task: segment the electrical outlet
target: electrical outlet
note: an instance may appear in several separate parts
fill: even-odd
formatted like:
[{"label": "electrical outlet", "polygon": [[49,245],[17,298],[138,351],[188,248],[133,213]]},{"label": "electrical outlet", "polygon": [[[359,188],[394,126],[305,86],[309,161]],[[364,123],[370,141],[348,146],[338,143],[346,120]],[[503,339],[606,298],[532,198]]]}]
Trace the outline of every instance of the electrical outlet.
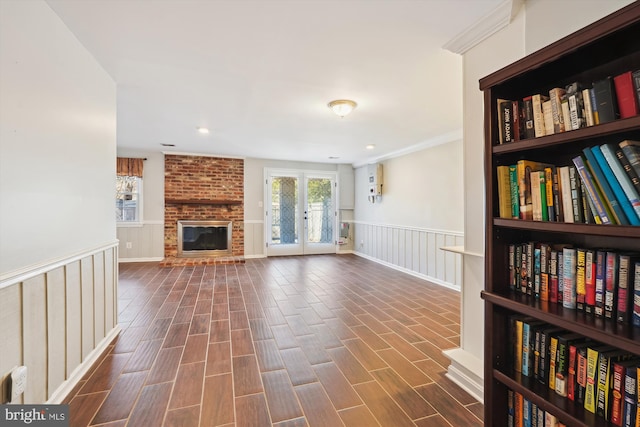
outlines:
[{"label": "electrical outlet", "polygon": [[131,249],[132,247],[132,242],[126,242],[126,249]]}]

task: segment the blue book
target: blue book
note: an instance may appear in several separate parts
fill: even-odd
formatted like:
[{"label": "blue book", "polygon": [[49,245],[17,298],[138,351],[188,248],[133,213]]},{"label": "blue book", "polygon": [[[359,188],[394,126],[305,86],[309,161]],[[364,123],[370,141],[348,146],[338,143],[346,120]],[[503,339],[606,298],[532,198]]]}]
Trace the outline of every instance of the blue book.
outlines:
[{"label": "blue book", "polygon": [[523,427],[532,427],[531,420],[531,402],[527,399],[525,397],[523,404]]},{"label": "blue book", "polygon": [[632,322],[634,326],[640,326],[640,261],[635,262],[633,277],[633,307]]},{"label": "blue book", "polygon": [[587,146],[583,151],[586,158],[586,166],[591,172],[594,180],[601,191],[604,198],[604,202],[610,207],[612,217],[615,221],[614,224],[625,225],[629,225],[625,215],[606,178],[596,159],[592,150]]},{"label": "blue book", "polygon": [[578,173],[586,189],[590,199],[602,224],[612,224],[613,222],[610,218],[609,209],[605,204],[599,189],[596,184],[589,170],[586,166],[581,156],[578,156],[572,159]]},{"label": "blue book", "polygon": [[596,146],[591,148],[595,158],[614,194],[623,210],[627,220],[632,225],[640,225],[640,220],[637,216],[634,208],[629,201],[621,185],[606,159],[600,147]]},{"label": "blue book", "polygon": [[[626,172],[616,153],[616,147],[612,144],[604,144],[599,147],[604,157],[609,165],[612,171],[619,183],[627,198],[634,210],[637,217],[640,219],[640,195],[634,185],[630,177]],[[632,224],[631,218],[629,218]]]},{"label": "blue book", "polygon": [[576,283],[576,250],[572,248],[563,248],[563,307],[566,308],[575,310],[577,306]]}]

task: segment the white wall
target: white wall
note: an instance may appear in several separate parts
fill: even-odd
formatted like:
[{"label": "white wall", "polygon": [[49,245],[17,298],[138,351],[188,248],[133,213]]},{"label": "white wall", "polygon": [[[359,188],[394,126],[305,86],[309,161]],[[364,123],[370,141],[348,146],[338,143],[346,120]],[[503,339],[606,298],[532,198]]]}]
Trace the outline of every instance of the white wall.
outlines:
[{"label": "white wall", "polygon": [[368,202],[368,166],[358,167],[355,172],[354,249],[360,255],[412,274],[458,289],[461,283],[461,264],[458,256],[438,249],[443,246],[457,246],[463,244],[463,214],[462,141],[454,141],[383,161],[383,189],[381,199],[375,203]]},{"label": "white wall", "polygon": [[115,241],[114,190],[116,146],[116,95],[114,82],[64,25],[44,1],[3,0],[0,9],[0,233],[0,276],[4,278],[20,270]]},{"label": "white wall", "polygon": [[59,403],[117,334],[117,275],[114,204],[116,144],[116,90],[114,82],[83,47],[44,1],[1,0],[0,9],[0,325],[0,377],[5,375],[16,365],[26,365],[29,372],[25,393],[16,403]]},{"label": "white wall", "polygon": [[355,204],[356,221],[362,221],[402,225],[456,231],[461,231],[463,226],[462,145],[462,141],[455,141],[426,149],[407,155],[383,161],[383,195],[380,203],[371,203],[367,200],[368,188],[367,166],[357,168],[355,174],[356,197]]}]

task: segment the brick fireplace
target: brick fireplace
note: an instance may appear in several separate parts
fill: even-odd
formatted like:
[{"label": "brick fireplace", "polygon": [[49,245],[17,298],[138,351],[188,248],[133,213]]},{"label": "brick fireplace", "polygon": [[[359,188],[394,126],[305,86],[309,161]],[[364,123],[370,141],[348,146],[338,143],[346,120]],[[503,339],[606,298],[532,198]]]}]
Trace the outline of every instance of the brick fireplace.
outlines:
[{"label": "brick fireplace", "polygon": [[[165,186],[164,247],[165,259],[162,265],[195,265],[242,262],[244,261],[244,160],[238,159],[182,155],[165,155]],[[231,221],[231,256],[178,257],[178,221]]]}]

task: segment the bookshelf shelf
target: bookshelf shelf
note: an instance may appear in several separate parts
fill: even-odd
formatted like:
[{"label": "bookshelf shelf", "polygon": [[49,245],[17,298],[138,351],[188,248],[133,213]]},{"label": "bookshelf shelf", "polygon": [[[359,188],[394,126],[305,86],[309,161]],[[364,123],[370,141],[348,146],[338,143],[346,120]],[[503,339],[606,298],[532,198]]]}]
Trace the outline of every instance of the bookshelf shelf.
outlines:
[{"label": "bookshelf shelf", "polygon": [[636,328],[616,322],[610,319],[598,318],[565,308],[558,304],[540,301],[531,297],[513,292],[503,294],[483,292],[481,298],[495,305],[507,309],[517,309],[518,312],[563,328],[569,331],[581,334],[601,343],[611,345],[630,352],[637,352],[640,339],[640,328]]},{"label": "bookshelf shelf", "polygon": [[613,135],[617,138],[622,139],[638,139],[640,132],[640,115],[628,118],[606,123],[552,135],[529,139],[493,146],[492,150],[494,155],[508,154],[513,153],[520,153],[524,151],[550,147],[555,147],[564,144],[585,143]]},{"label": "bookshelf shelf", "polygon": [[543,231],[559,233],[572,233],[584,235],[602,236],[632,238],[638,238],[638,247],[640,247],[640,227],[634,226],[606,225],[565,223],[523,220],[494,218],[493,225],[498,227],[537,231]]},{"label": "bookshelf shelf", "polygon": [[503,372],[497,369],[493,369],[493,376],[494,379],[512,390],[519,392],[528,399],[546,411],[550,411],[563,419],[567,424],[576,425],[586,425],[596,427],[601,427],[610,426],[611,424],[589,412],[565,398],[559,396],[554,391],[549,389],[547,385],[542,384],[531,378],[524,376],[519,373],[515,372],[510,375]]},{"label": "bookshelf shelf", "polygon": [[[530,95],[543,94],[556,87],[563,88],[576,82],[586,88],[608,77],[640,69],[640,2],[634,2],[608,16],[480,80],[479,85],[484,94],[485,212],[485,289],[481,295],[485,304],[484,400],[485,404],[484,425],[499,427],[509,425],[509,392],[518,393],[568,426],[609,426],[613,424],[554,392],[534,378],[514,372],[512,356],[516,340],[510,323],[517,315],[588,339],[640,357],[640,327],[563,307],[562,303],[544,302],[532,295],[517,291],[514,281],[521,280],[522,288],[530,288],[534,268],[526,272],[525,278],[510,274],[510,248],[521,246],[531,253],[536,243],[548,245],[550,253],[561,244],[587,251],[607,250],[615,254],[614,258],[623,259],[618,254],[629,251],[640,252],[640,226],[605,225],[512,219],[505,219],[505,206],[500,210],[499,190],[504,194],[515,187],[505,190],[505,168],[501,168],[500,187],[498,177],[498,166],[514,166],[520,159],[555,165],[559,169],[566,166],[574,166],[573,159],[588,148],[605,144],[615,145],[624,140],[640,140],[640,115],[564,132],[557,132],[551,135],[499,144],[501,130],[505,136],[508,128],[499,126],[506,106],[500,100],[522,101]],[[572,203],[567,209],[586,218],[590,212],[578,210]],[[532,266],[533,257],[519,267]],[[512,261],[521,255],[511,251]],[[548,179],[544,176],[539,180],[544,183]],[[550,279],[552,272],[544,272]],[[531,174],[532,181],[539,176]]]}]

